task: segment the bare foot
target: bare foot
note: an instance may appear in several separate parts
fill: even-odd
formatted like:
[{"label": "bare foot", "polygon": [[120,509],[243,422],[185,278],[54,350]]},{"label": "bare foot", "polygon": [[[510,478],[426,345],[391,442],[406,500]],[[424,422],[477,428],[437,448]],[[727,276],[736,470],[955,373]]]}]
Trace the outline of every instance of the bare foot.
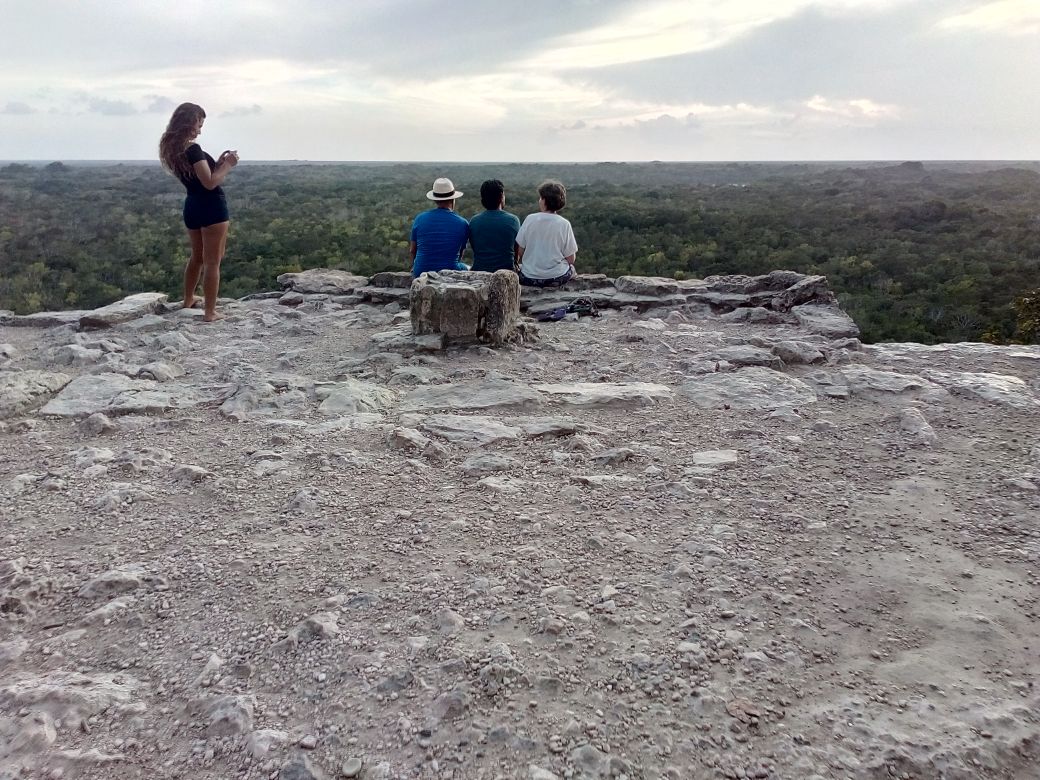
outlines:
[{"label": "bare foot", "polygon": [[202,319],[206,322],[213,322],[225,319],[225,315],[215,312],[210,313],[206,313]]},{"label": "bare foot", "polygon": [[202,299],[194,298],[189,299],[185,299],[182,303],[182,309],[188,309],[201,308]]}]

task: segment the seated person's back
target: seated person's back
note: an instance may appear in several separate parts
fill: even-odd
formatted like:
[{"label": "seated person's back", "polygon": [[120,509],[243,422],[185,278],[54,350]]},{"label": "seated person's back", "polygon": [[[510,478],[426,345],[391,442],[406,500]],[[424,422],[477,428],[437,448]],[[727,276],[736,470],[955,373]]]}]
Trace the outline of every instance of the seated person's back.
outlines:
[{"label": "seated person's back", "polygon": [[505,196],[503,183],[498,180],[487,180],[481,186],[481,200],[485,210],[470,220],[470,241],[474,259],[472,270],[492,272],[499,270],[513,270],[516,262],[516,235],[520,228],[520,221],[516,216],[504,210]]},{"label": "seated person's back", "polygon": [[575,257],[578,247],[570,222],[556,213],[566,205],[566,189],[559,181],[548,180],[539,187],[539,212],[527,215],[516,238],[520,258],[519,279],[521,284],[527,286],[561,286],[573,277]]},{"label": "seated person's back", "polygon": [[466,220],[454,212],[454,201],[463,194],[455,190],[451,180],[441,178],[436,180],[433,189],[427,193],[427,198],[437,203],[437,207],[421,213],[413,221],[410,237],[410,255],[413,262],[412,275],[416,277],[425,272],[468,269],[459,259],[469,237],[469,226]]}]

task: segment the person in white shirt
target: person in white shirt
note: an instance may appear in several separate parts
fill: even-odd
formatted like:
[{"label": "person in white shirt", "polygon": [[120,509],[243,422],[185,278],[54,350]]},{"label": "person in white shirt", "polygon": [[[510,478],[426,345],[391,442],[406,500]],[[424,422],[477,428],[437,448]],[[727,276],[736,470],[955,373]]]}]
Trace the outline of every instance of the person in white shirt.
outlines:
[{"label": "person in white shirt", "polygon": [[566,205],[566,190],[563,184],[549,179],[538,188],[540,212],[526,217],[516,237],[520,261],[519,280],[522,285],[540,287],[552,287],[564,285],[574,274],[574,263],[578,247],[570,222],[557,214]]}]

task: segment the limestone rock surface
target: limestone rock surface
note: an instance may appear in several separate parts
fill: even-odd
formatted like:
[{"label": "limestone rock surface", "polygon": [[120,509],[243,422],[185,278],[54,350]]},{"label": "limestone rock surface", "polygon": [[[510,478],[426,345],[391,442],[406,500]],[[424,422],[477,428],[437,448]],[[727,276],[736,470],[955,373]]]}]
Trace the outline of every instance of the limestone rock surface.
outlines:
[{"label": "limestone rock surface", "polygon": [[281,274],[277,278],[277,282],[285,289],[302,294],[314,294],[347,295],[352,293],[368,284],[368,278],[345,271],[325,268],[316,268],[298,272]]},{"label": "limestone rock surface", "polygon": [[451,344],[482,341],[499,346],[515,338],[519,306],[520,287],[517,275],[509,271],[498,271],[494,273],[449,271],[422,275],[412,283],[410,294],[410,315],[413,333],[418,336],[429,334],[443,334]]},{"label": "limestone rock surface", "polygon": [[0,420],[9,418],[25,412],[60,390],[70,382],[72,378],[66,374],[58,372],[34,370],[0,372]]},{"label": "limestone rock surface", "polygon": [[673,392],[666,386],[650,382],[616,383],[601,383],[578,382],[574,383],[555,383],[534,385],[534,389],[557,401],[573,406],[597,406],[616,405],[651,406],[660,401],[671,398]]},{"label": "limestone rock surface", "polygon": [[535,408],[544,403],[543,396],[536,390],[520,382],[497,379],[486,379],[474,381],[421,386],[408,393],[401,401],[401,411],[427,411],[447,409]]},{"label": "limestone rock surface", "polygon": [[39,411],[44,415],[62,417],[86,417],[96,413],[111,415],[159,413],[176,407],[193,405],[195,398],[188,392],[178,394],[159,390],[156,382],[149,380],[135,380],[119,374],[106,373],[95,375],[84,375],[74,379]]},{"label": "limestone rock surface", "polygon": [[819,278],[781,272],[689,280],[579,278],[558,291],[522,291],[528,311],[585,296],[602,303],[601,316],[541,324],[538,337],[493,349],[478,340],[451,345],[443,334],[411,335],[406,272],[386,272],[351,293],[297,292],[292,308],[266,293],[220,304],[227,319],[212,325],[172,306],[95,332],[46,312],[47,329],[0,324],[0,408],[14,412],[0,421],[0,778],[443,778],[1032,778],[1040,732],[1036,671],[1040,433],[1037,428],[1039,346],[862,344],[799,323],[798,310],[829,311],[834,297]]},{"label": "limestone rock surface", "polygon": [[816,392],[808,384],[778,371],[762,367],[748,367],[731,372],[712,373],[685,382],[680,388],[680,394],[698,407],[708,409],[729,408],[741,410],[773,410],[783,408],[795,408],[817,402]]},{"label": "limestone rock surface", "polygon": [[168,298],[164,293],[147,292],[130,295],[119,301],[82,314],[79,319],[80,328],[102,328],[129,321],[161,311]]}]

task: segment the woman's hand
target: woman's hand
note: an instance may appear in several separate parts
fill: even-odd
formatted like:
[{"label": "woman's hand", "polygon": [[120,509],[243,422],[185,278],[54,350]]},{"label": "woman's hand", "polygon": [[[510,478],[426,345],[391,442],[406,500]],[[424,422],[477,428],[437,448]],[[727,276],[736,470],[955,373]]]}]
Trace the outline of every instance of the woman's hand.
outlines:
[{"label": "woman's hand", "polygon": [[212,190],[223,184],[225,178],[232,168],[238,164],[239,158],[237,151],[231,150],[225,150],[221,154],[212,170],[206,160],[200,160],[194,164],[194,170],[199,181],[207,190]]}]

